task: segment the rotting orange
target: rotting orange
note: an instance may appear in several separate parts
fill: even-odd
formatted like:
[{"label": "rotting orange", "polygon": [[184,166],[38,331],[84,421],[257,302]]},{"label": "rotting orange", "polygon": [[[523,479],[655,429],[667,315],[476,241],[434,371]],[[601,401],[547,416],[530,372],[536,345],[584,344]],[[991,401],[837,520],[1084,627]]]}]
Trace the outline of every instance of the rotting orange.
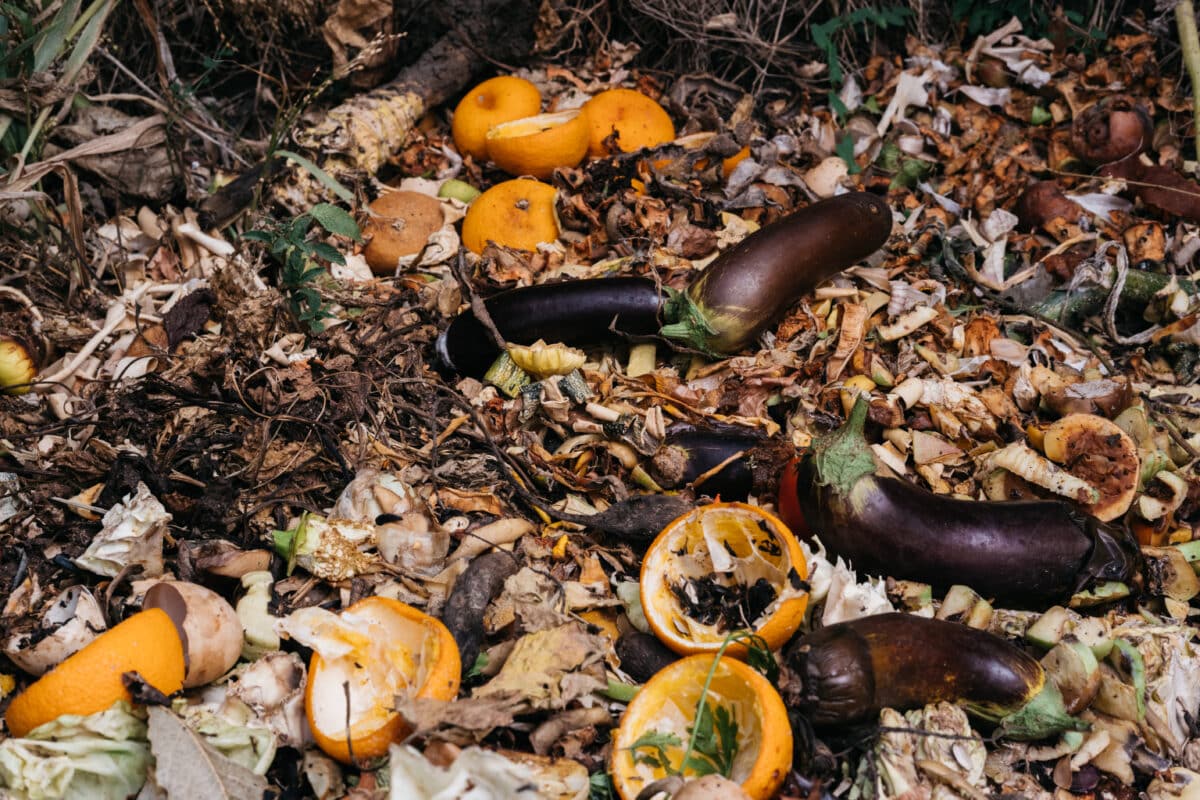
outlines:
[{"label": "rotting orange", "polygon": [[583,106],[590,128],[589,154],[595,158],[610,154],[604,141],[615,132],[617,136],[616,143],[619,151],[628,152],[673,141],[675,137],[674,125],[666,111],[653,99],[635,90],[619,88],[604,91],[594,96]]},{"label": "rotting orange", "polygon": [[[781,647],[799,627],[808,604],[807,565],[797,539],[780,519],[759,507],[737,502],[718,502],[697,507],[668,524],[646,551],[640,576],[640,593],[644,614],[655,636],[680,655],[717,651],[730,631],[747,630],[760,636],[772,650]],[[747,648],[735,641],[725,651],[734,656],[743,657]]]},{"label": "rotting orange", "polygon": [[307,716],[316,744],[328,755],[346,764],[386,755],[389,745],[408,734],[408,723],[392,708],[396,695],[449,700],[457,696],[461,671],[460,654],[452,635],[440,621],[395,599],[375,596],[364,599],[338,614],[314,607],[294,612],[285,624],[289,635],[315,650],[310,663],[305,699]]},{"label": "rotting orange", "polygon": [[[627,707],[612,740],[610,771],[614,787],[622,800],[634,800],[647,785],[669,775],[657,750],[634,746],[642,736],[657,733],[656,742],[671,741],[661,749],[671,768],[680,769],[705,681],[716,656],[702,653],[681,659],[656,673],[640,690]],[[722,751],[734,751],[728,775],[753,799],[762,800],[775,796],[792,766],[793,736],[784,704],[778,692],[765,677],[746,664],[724,656],[716,666],[705,700],[706,710],[714,716],[724,715],[736,725],[735,743],[720,742]],[[702,774],[692,769],[682,769],[685,778]],[[713,726],[714,737],[731,727]]]},{"label": "rotting orange", "polygon": [[369,205],[369,215],[362,228],[363,235],[368,241],[364,251],[365,258],[373,273],[379,275],[391,275],[395,273],[400,259],[420,252],[432,234],[442,228],[445,219],[441,203],[437,198],[414,191],[396,190],[385,192]]},{"label": "rotting orange", "polygon": [[463,155],[471,155],[476,161],[483,161],[487,156],[486,136],[489,129],[498,124],[538,114],[541,107],[541,95],[536,86],[530,81],[514,76],[499,76],[485,81],[475,87],[464,96],[455,109],[452,121],[452,135],[456,146]]},{"label": "rotting orange", "polygon": [[97,637],[30,686],[11,703],[4,718],[12,737],[23,737],[35,728],[66,714],[87,715],[106,710],[119,700],[133,701],[122,681],[122,674],[134,671],[151,686],[169,696],[182,688],[185,672],[183,644],[170,617],[163,609],[154,608],[137,613]]},{"label": "rotting orange", "polygon": [[494,125],[486,134],[488,158],[501,169],[515,176],[529,175],[539,179],[548,179],[558,167],[574,167],[582,161],[588,150],[590,129],[580,108],[538,115]]},{"label": "rotting orange", "polygon": [[463,221],[462,240],[466,247],[476,253],[481,253],[490,240],[502,246],[535,252],[538,243],[557,241],[559,225],[555,208],[557,192],[552,185],[529,179],[513,179],[499,184],[486,191],[471,204]]}]

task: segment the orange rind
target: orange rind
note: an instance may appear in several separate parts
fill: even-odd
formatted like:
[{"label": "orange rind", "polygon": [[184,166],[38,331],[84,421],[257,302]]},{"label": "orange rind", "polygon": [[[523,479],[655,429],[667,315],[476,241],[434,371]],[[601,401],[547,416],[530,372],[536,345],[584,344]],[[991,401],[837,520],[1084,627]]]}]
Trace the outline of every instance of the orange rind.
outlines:
[{"label": "orange rind", "polygon": [[615,133],[617,151],[630,152],[644,148],[653,147],[673,141],[675,137],[674,125],[666,111],[653,99],[635,90],[618,88],[604,91],[594,96],[583,106],[590,128],[588,154],[595,158],[611,154],[605,141]]},{"label": "orange rind", "polygon": [[[672,769],[680,769],[701,695],[715,656],[702,654],[684,658],[660,670],[642,687],[626,709],[612,740],[610,771],[614,787],[622,800],[634,800],[645,787],[669,774],[657,751],[635,746],[646,735],[660,734],[654,738],[663,743],[673,734],[676,743],[664,744],[662,752]],[[762,800],[775,796],[790,770],[793,750],[793,736],[783,700],[768,680],[749,665],[723,656],[715,669],[704,700],[708,713],[726,715],[736,726],[735,743],[722,743],[734,753],[727,778],[739,784],[749,797]],[[681,770],[684,779],[701,774],[689,768]],[[719,737],[721,726],[714,726]]]},{"label": "orange rind", "polygon": [[36,728],[66,714],[84,716],[104,711],[120,700],[134,702],[122,679],[125,673],[137,673],[148,685],[169,696],[182,688],[185,674],[185,662],[183,646],[174,622],[164,610],[155,608],[137,613],[97,637],[30,686],[9,705],[5,718],[10,736],[21,738]]},{"label": "orange rind", "polygon": [[485,81],[471,89],[462,99],[455,109],[451,126],[453,139],[460,153],[471,156],[478,162],[487,158],[487,133],[493,126],[538,114],[541,107],[541,95],[536,86],[530,81],[514,76],[500,76]]},{"label": "orange rind", "polygon": [[[771,650],[781,647],[798,630],[808,604],[807,567],[799,542],[780,519],[755,505],[719,502],[695,508],[667,525],[646,552],[640,576],[640,593],[644,614],[654,634],[671,649],[683,655],[717,651],[730,633],[743,630],[757,634]],[[733,642],[725,652],[741,658],[747,649],[739,642]]]},{"label": "orange rind", "polygon": [[306,713],[315,743],[328,755],[348,765],[386,755],[389,745],[407,735],[409,724],[392,707],[396,696],[450,700],[457,696],[461,671],[460,655],[452,635],[440,621],[393,598],[368,597],[336,615],[318,608],[303,609],[289,617],[288,634],[315,650],[310,663],[305,697]]},{"label": "orange rind", "polygon": [[471,204],[463,221],[462,238],[464,246],[476,253],[482,253],[489,241],[505,247],[535,252],[538,244],[558,240],[559,225],[555,208],[557,193],[553,186],[531,179],[513,179],[499,184],[486,191]]}]

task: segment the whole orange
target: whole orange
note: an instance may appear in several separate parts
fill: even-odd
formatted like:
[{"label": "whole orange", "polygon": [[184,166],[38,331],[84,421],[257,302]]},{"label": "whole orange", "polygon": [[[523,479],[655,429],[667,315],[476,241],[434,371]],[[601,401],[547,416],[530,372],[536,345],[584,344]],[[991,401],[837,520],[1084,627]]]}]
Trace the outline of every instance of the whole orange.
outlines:
[{"label": "whole orange", "polygon": [[498,184],[485,192],[471,204],[463,221],[462,240],[466,247],[476,253],[481,253],[489,241],[511,248],[534,251],[539,243],[556,241],[560,232],[555,207],[557,192],[554,187],[536,180],[516,179]]},{"label": "whole orange", "polygon": [[675,129],[670,117],[660,104],[640,92],[629,89],[618,88],[603,91],[592,98],[583,106],[591,129],[588,153],[595,158],[609,154],[605,141],[613,132],[617,134],[616,144],[619,151],[628,152],[673,141],[675,137]]},{"label": "whole orange", "polygon": [[455,109],[452,122],[452,135],[456,146],[463,155],[469,154],[477,161],[483,161],[487,156],[486,136],[489,129],[498,124],[534,115],[539,112],[541,105],[541,95],[536,86],[528,80],[513,76],[500,76],[485,81],[471,89],[462,99]]}]

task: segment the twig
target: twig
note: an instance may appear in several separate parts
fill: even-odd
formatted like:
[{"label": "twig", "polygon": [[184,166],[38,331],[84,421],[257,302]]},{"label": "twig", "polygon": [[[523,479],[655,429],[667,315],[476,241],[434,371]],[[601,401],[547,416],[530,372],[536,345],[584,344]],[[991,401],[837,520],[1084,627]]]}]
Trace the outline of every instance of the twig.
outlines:
[{"label": "twig", "polygon": [[1193,4],[1192,0],[1180,0],[1175,8],[1175,16],[1182,55],[1192,86],[1195,146],[1198,160],[1200,160],[1200,35],[1198,35]]},{"label": "twig", "polygon": [[506,341],[499,331],[487,310],[484,302],[473,289],[469,277],[466,272],[465,259],[465,250],[460,247],[458,254],[453,263],[453,269],[456,277],[464,293],[469,299],[472,311],[476,317],[488,332],[494,344],[502,352],[508,349]]}]

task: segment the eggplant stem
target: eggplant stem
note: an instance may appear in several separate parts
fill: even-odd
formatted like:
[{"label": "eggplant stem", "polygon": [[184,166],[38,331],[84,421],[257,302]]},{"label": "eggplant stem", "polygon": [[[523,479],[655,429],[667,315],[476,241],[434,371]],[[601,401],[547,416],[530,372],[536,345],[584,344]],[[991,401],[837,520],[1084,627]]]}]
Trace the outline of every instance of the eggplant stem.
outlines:
[{"label": "eggplant stem", "polygon": [[854,405],[845,424],[840,428],[819,438],[813,445],[813,456],[817,481],[822,485],[831,486],[842,495],[848,495],[860,478],[874,474],[876,470],[875,462],[865,438],[865,425],[868,408],[867,400],[860,394]]},{"label": "eggplant stem", "polygon": [[687,292],[681,292],[664,286],[666,297],[663,307],[663,317],[667,321],[658,332],[662,337],[680,342],[690,348],[701,352],[711,357],[719,358],[723,355],[708,348],[708,338],[718,333],[702,310]]},{"label": "eggplant stem", "polygon": [[[1006,737],[1017,740],[1033,740],[1042,739],[1069,730],[1083,731],[1090,729],[1090,724],[1067,713],[1061,692],[1053,681],[1047,679],[1041,690],[1019,710],[1000,719],[1000,732]],[[976,711],[977,715],[987,718],[987,714]]]}]

